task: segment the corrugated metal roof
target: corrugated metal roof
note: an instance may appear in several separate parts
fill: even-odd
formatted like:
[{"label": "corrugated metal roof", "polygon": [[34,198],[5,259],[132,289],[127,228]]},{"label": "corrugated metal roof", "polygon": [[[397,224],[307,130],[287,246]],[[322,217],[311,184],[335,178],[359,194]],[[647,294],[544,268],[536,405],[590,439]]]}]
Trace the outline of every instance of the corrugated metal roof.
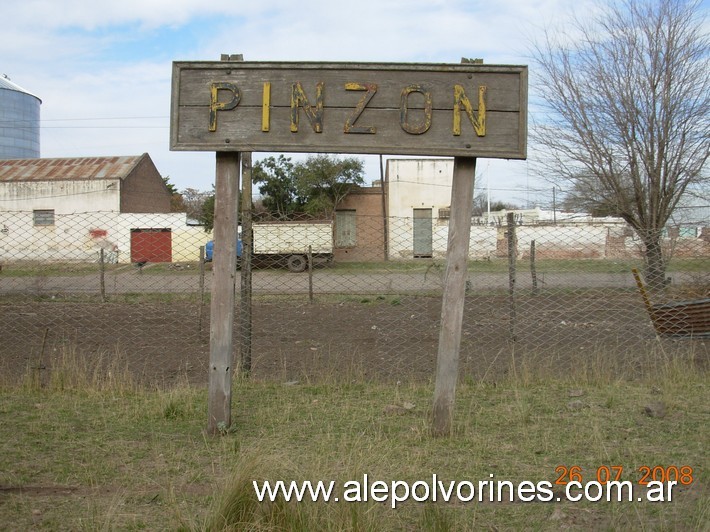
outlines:
[{"label": "corrugated metal roof", "polygon": [[92,157],[74,158],[46,158],[24,159],[10,159],[0,160],[0,182],[50,181],[59,180],[125,179],[136,166],[141,159],[149,155],[143,154],[139,156]]},{"label": "corrugated metal roof", "polygon": [[34,94],[24,89],[13,82],[5,76],[1,76],[0,79],[0,89],[10,90],[23,93],[34,97],[38,99],[41,104],[41,99]]}]

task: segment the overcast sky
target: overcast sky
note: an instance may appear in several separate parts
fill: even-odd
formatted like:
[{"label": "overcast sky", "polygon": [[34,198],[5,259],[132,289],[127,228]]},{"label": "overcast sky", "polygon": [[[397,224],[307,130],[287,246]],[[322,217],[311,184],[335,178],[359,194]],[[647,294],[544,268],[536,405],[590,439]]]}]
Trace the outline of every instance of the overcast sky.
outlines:
[{"label": "overcast sky", "polygon": [[[41,157],[66,157],[150,154],[160,172],[180,189],[188,187],[209,190],[214,180],[214,154],[209,152],[169,152],[171,61],[219,60],[221,53],[240,53],[249,61],[461,62],[461,57],[484,58],[487,64],[527,65],[530,42],[546,27],[564,25],[573,8],[581,14],[592,10],[593,0],[360,0],[345,3],[337,0],[230,0],[210,3],[203,0],[25,0],[0,3],[3,37],[0,41],[0,73],[41,99]],[[551,185],[536,178],[526,161],[479,160],[478,190],[489,181],[494,199],[533,203],[549,201]],[[364,156],[367,183],[380,178],[378,156]]]}]

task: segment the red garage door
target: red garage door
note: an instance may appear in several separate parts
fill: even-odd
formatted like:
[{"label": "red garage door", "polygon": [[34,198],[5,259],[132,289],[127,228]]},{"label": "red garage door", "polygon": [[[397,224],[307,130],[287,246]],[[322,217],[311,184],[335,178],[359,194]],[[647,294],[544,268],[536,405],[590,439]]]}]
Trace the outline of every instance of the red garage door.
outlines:
[{"label": "red garage door", "polygon": [[140,229],[131,229],[131,262],[172,262],[172,252],[171,229],[167,228],[142,228]]}]

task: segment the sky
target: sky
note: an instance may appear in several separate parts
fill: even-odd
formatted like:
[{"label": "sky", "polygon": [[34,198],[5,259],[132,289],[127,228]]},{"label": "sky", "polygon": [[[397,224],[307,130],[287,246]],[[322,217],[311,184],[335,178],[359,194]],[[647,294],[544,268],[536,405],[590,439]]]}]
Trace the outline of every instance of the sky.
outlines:
[{"label": "sky", "polygon": [[[150,154],[160,173],[179,189],[210,190],[214,181],[215,153],[169,151],[169,133],[172,61],[219,61],[221,53],[242,54],[247,61],[319,61],[459,63],[462,57],[484,59],[487,64],[530,65],[530,44],[547,28],[562,27],[573,13],[593,12],[594,0],[362,0],[345,3],[337,0],[230,0],[209,3],[202,0],[27,0],[0,2],[3,37],[0,41],[0,73],[41,99],[41,157],[71,157]],[[530,161],[479,159],[476,190],[490,188],[492,198],[530,206],[549,203],[553,185],[533,173]],[[380,178],[379,156],[362,154],[367,184]],[[297,161],[306,155],[285,154]],[[272,154],[254,154],[255,161]]]}]

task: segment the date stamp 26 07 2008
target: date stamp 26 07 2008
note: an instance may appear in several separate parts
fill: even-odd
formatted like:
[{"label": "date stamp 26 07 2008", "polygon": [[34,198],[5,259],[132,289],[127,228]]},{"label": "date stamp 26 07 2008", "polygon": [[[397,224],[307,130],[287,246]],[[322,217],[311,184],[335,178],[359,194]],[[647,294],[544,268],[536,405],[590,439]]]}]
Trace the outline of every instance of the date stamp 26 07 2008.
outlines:
[{"label": "date stamp 26 07 2008", "polygon": [[[647,489],[646,499],[650,501],[664,501],[668,502],[672,500],[672,488],[677,485],[688,486],[694,482],[694,472],[693,467],[686,465],[651,466],[643,465],[633,470],[638,476],[633,480],[623,480],[624,467],[619,465],[601,465],[587,475],[579,465],[566,466],[561,464],[555,468],[555,473],[558,475],[554,483],[558,485],[564,485],[569,495],[570,484],[585,490],[585,498],[588,485],[607,486],[614,484],[620,492],[625,486],[629,488],[628,493],[629,498],[633,497],[633,488],[634,484]],[[639,497],[639,501],[644,499]]]}]

